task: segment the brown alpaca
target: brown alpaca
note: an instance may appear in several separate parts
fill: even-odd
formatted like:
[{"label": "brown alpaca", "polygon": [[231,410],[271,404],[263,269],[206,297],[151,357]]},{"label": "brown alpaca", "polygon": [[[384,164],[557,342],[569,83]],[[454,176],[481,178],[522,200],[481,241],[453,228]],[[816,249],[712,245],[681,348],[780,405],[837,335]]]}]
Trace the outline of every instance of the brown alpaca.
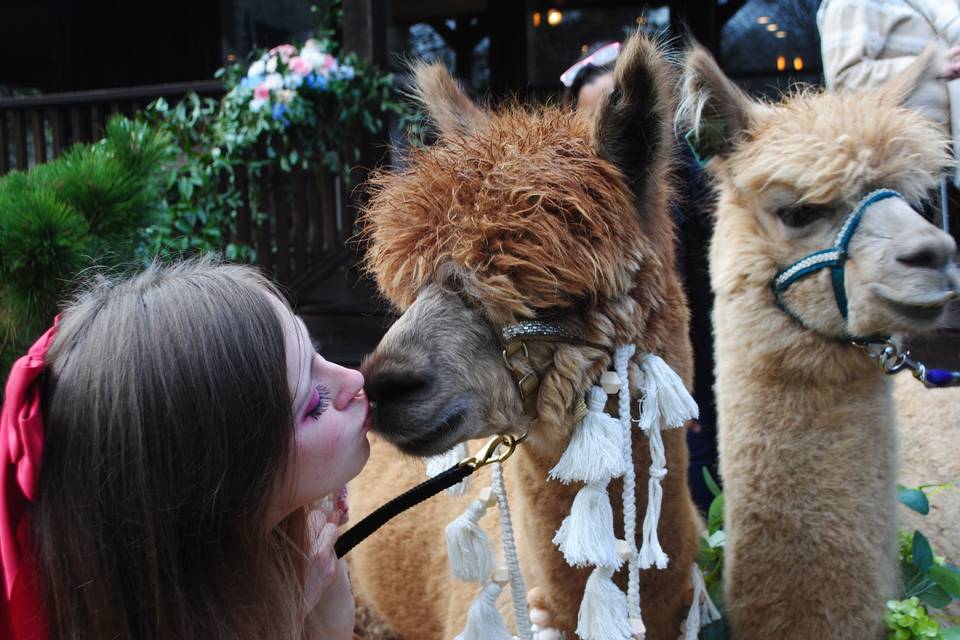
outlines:
[{"label": "brown alpaca", "polygon": [[[546,480],[568,442],[575,420],[570,410],[609,365],[612,348],[627,343],[664,358],[689,383],[692,371],[685,298],[674,270],[674,228],[668,213],[666,179],[671,132],[671,77],[655,46],[638,35],[625,48],[616,68],[616,91],[594,116],[556,107],[486,111],[473,105],[440,66],[419,67],[416,80],[419,95],[439,130],[440,140],[430,148],[410,151],[404,170],[375,177],[372,197],[364,214],[368,265],[383,294],[403,313],[364,365],[368,393],[375,404],[376,432],[408,454],[435,455],[462,441],[498,433],[529,432],[529,438],[503,468],[521,563],[528,586],[542,586],[554,626],[573,639],[580,601],[590,569],[571,569],[551,541],[579,487]],[[479,591],[476,584],[453,581],[446,556],[443,528],[466,508],[489,476],[473,481],[474,495],[458,499],[441,495],[396,519],[350,554],[356,594],[403,638],[449,640],[463,629],[469,604]],[[643,612],[650,640],[675,640],[689,596],[689,570],[697,552],[698,522],[686,483],[687,450],[682,429],[664,432],[668,468],[659,533],[670,562],[668,569],[641,572]],[[521,371],[536,370],[541,377],[534,424],[525,414],[518,389],[504,364],[494,327],[543,315],[598,346],[531,341],[528,358],[514,360]],[[361,517],[403,489],[423,480],[423,465],[377,441],[367,468],[352,485],[355,513]],[[634,435],[633,454],[638,473],[637,508],[642,517],[646,503],[646,470],[651,462],[645,437]],[[618,523],[621,482],[609,487]],[[510,621],[508,598],[504,594],[497,605]],[[495,524],[496,516],[488,516],[482,524]],[[607,407],[616,415],[615,396]]]},{"label": "brown alpaca", "polygon": [[[957,286],[954,241],[914,210],[936,184],[947,159],[942,132],[901,103],[927,68],[929,56],[883,89],[853,94],[799,93],[778,104],[757,104],[735,87],[706,52],[696,48],[688,57],[681,114],[695,130],[705,132],[698,145],[715,156],[708,166],[720,186],[715,229],[710,251],[716,349],[721,474],[725,484],[726,529],[725,600],[735,637],[742,639],[827,639],[876,638],[882,636],[884,601],[898,594],[896,481],[898,446],[889,379],[865,353],[844,337],[927,331],[936,325]],[[850,242],[844,289],[850,310],[845,322],[827,268],[799,280],[781,298],[794,319],[776,305],[771,284],[777,273],[812,252],[832,246],[845,217],[866,194],[881,188],[898,190],[904,198],[891,197],[869,206]]]}]

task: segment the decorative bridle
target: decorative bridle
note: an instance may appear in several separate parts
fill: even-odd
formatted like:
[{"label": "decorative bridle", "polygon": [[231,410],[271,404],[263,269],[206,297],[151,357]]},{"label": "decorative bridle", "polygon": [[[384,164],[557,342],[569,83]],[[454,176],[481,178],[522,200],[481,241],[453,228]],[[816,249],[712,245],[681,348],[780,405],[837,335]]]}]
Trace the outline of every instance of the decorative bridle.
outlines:
[{"label": "decorative bridle", "polygon": [[[834,246],[807,255],[780,271],[771,282],[775,303],[781,310],[806,329],[817,332],[802,321],[789,307],[784,299],[784,295],[792,285],[804,278],[824,269],[829,269],[835,301],[844,321],[848,321],[848,301],[846,293],[845,265],[849,257],[850,243],[868,208],[877,203],[892,198],[906,200],[899,192],[889,189],[879,189],[864,196],[846,217],[836,237]],[[870,358],[874,359],[886,374],[892,375],[908,369],[914,377],[929,388],[960,386],[960,372],[929,368],[922,363],[911,358],[908,351],[903,350],[890,336],[874,337],[862,337],[846,336],[845,341],[862,349]]]}]

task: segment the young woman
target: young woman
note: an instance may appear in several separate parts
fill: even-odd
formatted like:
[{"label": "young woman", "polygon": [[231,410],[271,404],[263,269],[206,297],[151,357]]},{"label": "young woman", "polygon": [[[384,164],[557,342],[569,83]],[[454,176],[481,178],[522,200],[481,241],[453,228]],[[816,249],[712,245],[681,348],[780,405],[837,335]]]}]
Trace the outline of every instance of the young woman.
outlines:
[{"label": "young woman", "polygon": [[[13,369],[6,389],[0,445],[3,491],[0,509],[0,547],[6,592],[0,610],[0,637],[39,639],[160,638],[247,639],[351,638],[354,620],[354,604],[344,563],[332,554],[337,527],[347,512],[342,489],[367,460],[367,403],[360,374],[325,361],[314,349],[305,328],[273,286],[249,267],[217,264],[208,260],[151,268],[127,281],[100,281],[68,305],[54,326]],[[310,507],[333,494],[341,498],[317,510]]]}]

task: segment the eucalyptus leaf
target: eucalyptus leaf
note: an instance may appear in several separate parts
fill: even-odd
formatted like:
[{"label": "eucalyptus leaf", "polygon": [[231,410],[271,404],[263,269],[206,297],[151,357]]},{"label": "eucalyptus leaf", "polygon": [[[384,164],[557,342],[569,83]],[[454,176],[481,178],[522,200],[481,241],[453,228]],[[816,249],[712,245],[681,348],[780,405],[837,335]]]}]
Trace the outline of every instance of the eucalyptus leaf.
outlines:
[{"label": "eucalyptus leaf", "polygon": [[929,501],[925,493],[921,490],[917,488],[909,488],[902,485],[897,485],[898,495],[898,500],[904,505],[916,512],[926,516],[929,512]]},{"label": "eucalyptus leaf", "polygon": [[960,627],[955,627],[945,628],[941,627],[941,635],[943,640],[960,640]]},{"label": "eucalyptus leaf", "polygon": [[925,575],[933,565],[933,554],[929,543],[925,536],[919,531],[914,531],[912,550],[913,560],[913,564],[921,575]]},{"label": "eucalyptus leaf", "polygon": [[949,605],[953,600],[949,594],[942,588],[939,585],[933,584],[918,596],[923,603],[937,609],[942,609]]},{"label": "eucalyptus leaf", "polygon": [[956,599],[960,599],[960,571],[955,567],[947,565],[935,565],[929,569],[927,574],[930,579],[938,585],[952,597]]}]

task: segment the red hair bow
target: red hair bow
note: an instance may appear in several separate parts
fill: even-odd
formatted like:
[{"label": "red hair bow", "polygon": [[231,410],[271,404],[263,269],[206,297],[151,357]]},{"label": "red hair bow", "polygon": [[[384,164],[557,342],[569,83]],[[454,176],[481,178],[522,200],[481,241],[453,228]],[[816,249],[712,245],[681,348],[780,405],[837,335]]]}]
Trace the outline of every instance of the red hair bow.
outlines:
[{"label": "red hair bow", "polygon": [[11,370],[5,389],[4,402],[0,416],[0,487],[2,494],[0,501],[0,561],[2,565],[4,596],[0,601],[0,636],[14,640],[43,640],[48,636],[34,555],[29,520],[29,506],[37,497],[44,433],[41,396],[41,376],[45,368],[45,356],[55,336],[59,320],[59,315],[50,329],[39,338],[26,355],[17,360]]}]

